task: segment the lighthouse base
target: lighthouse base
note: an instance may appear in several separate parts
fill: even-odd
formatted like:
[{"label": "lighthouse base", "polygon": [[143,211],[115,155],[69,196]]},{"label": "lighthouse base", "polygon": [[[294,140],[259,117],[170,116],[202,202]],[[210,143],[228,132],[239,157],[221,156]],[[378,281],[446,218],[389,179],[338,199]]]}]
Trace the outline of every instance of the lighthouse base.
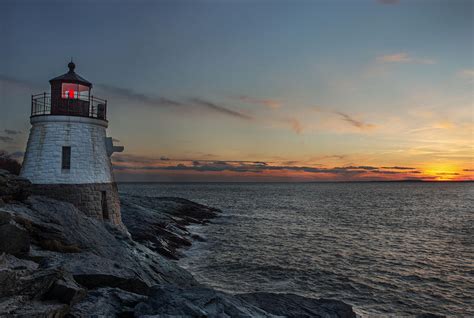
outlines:
[{"label": "lighthouse base", "polygon": [[120,206],[120,202],[116,183],[99,183],[95,184],[32,184],[32,194],[43,195],[55,199],[71,203],[86,215],[103,221],[107,221],[115,225],[123,226],[121,219]]}]

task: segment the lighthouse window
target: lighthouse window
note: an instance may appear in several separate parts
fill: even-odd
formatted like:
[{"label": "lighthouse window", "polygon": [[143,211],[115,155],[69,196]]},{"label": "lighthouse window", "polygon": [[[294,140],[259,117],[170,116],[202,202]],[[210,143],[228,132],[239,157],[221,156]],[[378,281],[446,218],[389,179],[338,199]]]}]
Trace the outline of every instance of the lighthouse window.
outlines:
[{"label": "lighthouse window", "polygon": [[75,99],[88,100],[89,98],[89,87],[83,85],[71,83],[63,83],[62,86],[62,92],[61,94],[62,98],[67,99]]},{"label": "lighthouse window", "polygon": [[67,146],[63,147],[62,148],[62,169],[70,169],[71,161],[71,147]]}]

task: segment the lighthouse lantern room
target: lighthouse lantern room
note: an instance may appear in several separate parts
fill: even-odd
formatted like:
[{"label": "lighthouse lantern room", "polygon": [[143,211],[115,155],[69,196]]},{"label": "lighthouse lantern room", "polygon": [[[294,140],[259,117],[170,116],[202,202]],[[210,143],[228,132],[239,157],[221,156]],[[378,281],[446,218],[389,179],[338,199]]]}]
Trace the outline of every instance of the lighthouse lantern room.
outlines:
[{"label": "lighthouse lantern room", "polygon": [[121,226],[120,206],[118,196],[117,188],[113,178],[110,156],[115,152],[123,152],[123,147],[114,146],[111,137],[107,137],[106,130],[108,126],[107,115],[107,101],[91,94],[92,84],[75,72],[75,65],[72,61],[68,64],[69,72],[50,80],[51,92],[32,95],[31,102],[30,132],[21,173],[23,177],[27,178],[33,183],[33,192],[73,203],[80,210],[86,214]]}]

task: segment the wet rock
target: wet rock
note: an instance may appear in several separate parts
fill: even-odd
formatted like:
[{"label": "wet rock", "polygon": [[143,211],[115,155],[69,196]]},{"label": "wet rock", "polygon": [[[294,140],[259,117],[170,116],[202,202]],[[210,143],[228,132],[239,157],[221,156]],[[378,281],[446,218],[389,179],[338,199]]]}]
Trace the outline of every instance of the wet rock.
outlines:
[{"label": "wet rock", "polygon": [[260,309],[246,302],[231,295],[208,288],[202,287],[197,287],[185,289],[169,285],[167,286],[156,286],[152,288],[148,299],[144,302],[139,303],[134,310],[135,317],[145,317],[149,316],[166,317],[258,317],[271,317],[273,316]]},{"label": "wet rock", "polygon": [[356,318],[356,315],[353,311],[351,306],[341,301],[326,299],[316,299],[308,298],[293,294],[258,293],[250,293],[248,294],[242,294],[235,296],[240,299],[241,299],[274,315],[289,317],[298,317],[302,318],[306,317],[345,318]]},{"label": "wet rock", "polygon": [[84,299],[72,306],[70,313],[69,313],[71,317],[88,317],[92,314],[105,317],[133,317],[133,309],[138,303],[146,300],[145,296],[128,292],[115,288],[100,288],[100,289],[89,291]]}]

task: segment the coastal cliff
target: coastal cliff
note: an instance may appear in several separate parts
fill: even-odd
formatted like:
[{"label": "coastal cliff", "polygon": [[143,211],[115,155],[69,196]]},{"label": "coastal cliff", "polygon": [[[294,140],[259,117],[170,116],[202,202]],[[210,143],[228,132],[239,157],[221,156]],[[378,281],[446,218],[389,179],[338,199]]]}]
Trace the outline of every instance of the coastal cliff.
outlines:
[{"label": "coastal cliff", "polygon": [[174,260],[181,258],[180,248],[191,245],[193,240],[201,239],[188,231],[187,226],[191,224],[205,224],[221,213],[218,209],[207,207],[181,198],[147,198],[132,196],[122,196],[122,216],[126,231],[86,216],[71,204],[40,196],[29,195],[29,181],[0,170],[0,317],[88,317],[92,315],[101,315],[107,317],[277,317],[357,317],[350,306],[337,300],[312,299],[290,294],[255,293],[234,295],[214,290],[197,282],[190,273],[178,266]]}]

